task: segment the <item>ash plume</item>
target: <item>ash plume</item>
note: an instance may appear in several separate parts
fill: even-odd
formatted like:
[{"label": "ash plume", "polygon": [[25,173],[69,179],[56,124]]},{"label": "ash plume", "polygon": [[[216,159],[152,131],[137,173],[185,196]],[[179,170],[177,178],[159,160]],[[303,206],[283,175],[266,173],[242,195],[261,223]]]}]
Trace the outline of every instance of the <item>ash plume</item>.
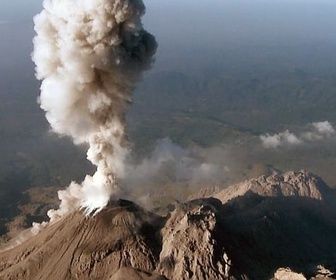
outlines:
[{"label": "ash plume", "polygon": [[97,0],[93,1],[79,0],[44,0],[42,12],[34,18],[36,36],[34,40],[34,50],[32,58],[36,65],[36,77],[42,81],[39,101],[42,109],[46,111],[46,117],[53,131],[60,135],[70,136],[76,144],[88,144],[87,158],[98,168],[93,176],[87,175],[81,184],[72,182],[66,190],[59,191],[59,196],[61,203],[59,210],[51,210],[48,214],[52,221],[74,209],[84,208],[87,214],[99,211],[107,204],[111,196],[117,195],[119,188],[117,181],[117,176],[123,176],[124,168],[124,160],[129,151],[125,131],[125,108],[131,101],[131,93],[142,72],[150,67],[157,47],[154,36],[143,29],[141,18],[145,12],[145,6],[141,0]]}]

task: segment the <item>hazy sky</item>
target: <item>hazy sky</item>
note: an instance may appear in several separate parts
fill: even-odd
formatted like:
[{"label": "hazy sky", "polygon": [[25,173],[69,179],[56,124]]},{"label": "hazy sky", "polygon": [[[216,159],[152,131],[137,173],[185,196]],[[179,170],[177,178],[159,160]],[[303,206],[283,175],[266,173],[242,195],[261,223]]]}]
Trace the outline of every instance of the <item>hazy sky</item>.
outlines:
[{"label": "hazy sky", "polygon": [[37,13],[41,8],[41,6],[42,0],[0,0],[1,5],[0,14],[0,22],[7,21],[28,21],[32,19],[33,15]]},{"label": "hazy sky", "polygon": [[[149,24],[151,29],[157,33],[164,33],[168,36],[173,34],[176,36],[181,33],[193,33],[193,36],[186,34],[186,39],[193,37],[200,37],[205,35],[214,37],[224,35],[228,35],[233,36],[232,33],[237,37],[242,36],[259,36],[266,31],[268,35],[291,36],[297,35],[301,31],[306,37],[313,36],[323,37],[332,36],[336,23],[336,1],[332,0],[211,0],[147,0],[145,3],[147,7],[147,14],[145,17],[145,23]],[[31,20],[33,16],[41,9],[42,0],[0,0],[1,5],[0,14],[0,21],[14,21]]]},{"label": "hazy sky", "polygon": [[[181,65],[171,64],[172,68],[188,64],[182,60],[190,56],[190,61],[197,61],[198,57],[193,56],[197,52],[204,57],[214,56],[215,51],[226,54],[228,49],[235,50],[241,48],[249,49],[274,47],[278,49],[290,47],[298,50],[303,48],[308,49],[316,48],[317,52],[321,53],[326,46],[330,48],[336,47],[336,37],[334,33],[336,26],[336,0],[330,0],[148,0],[144,2],[147,7],[147,13],[143,19],[146,29],[155,35],[159,44],[155,69],[160,69],[161,66],[167,67],[169,61],[176,61]],[[30,60],[30,55],[34,33],[32,26],[32,17],[42,9],[42,0],[0,0],[1,5],[0,14],[0,73],[3,71],[8,72],[8,66],[13,65],[14,59],[19,68],[19,60]],[[31,72],[33,67],[31,62]]]},{"label": "hazy sky", "polygon": [[[320,53],[325,46],[331,48],[336,47],[336,37],[334,33],[336,26],[336,0],[330,0],[180,0],[149,0],[145,1],[147,8],[147,13],[143,19],[146,29],[155,35],[159,44],[155,69],[159,69],[161,64],[167,67],[167,61],[180,61],[180,65],[186,65],[186,61],[181,61],[189,55],[191,61],[197,61],[197,57],[194,57],[195,52],[201,50],[200,54],[207,57],[212,56],[215,50],[226,54],[228,49],[248,48],[246,49],[274,47],[278,48],[289,47],[299,49],[309,49],[316,48]],[[14,59],[18,61],[18,54],[30,61],[29,55],[32,49],[32,39],[34,35],[32,24],[32,17],[42,9],[42,0],[0,0],[1,5],[0,14],[0,72],[10,65]],[[177,67],[176,63],[172,63],[171,67]],[[19,23],[13,26],[13,22]]]},{"label": "hazy sky", "polygon": [[326,0],[232,0],[225,1],[215,0],[183,0],[179,1],[147,0],[147,14],[145,20],[153,31],[153,33],[164,38],[189,40],[193,43],[223,43],[225,40],[230,41],[238,41],[242,42],[246,41],[257,42],[261,40],[265,42],[287,40],[327,40],[335,37],[334,32],[336,25],[336,1]]}]

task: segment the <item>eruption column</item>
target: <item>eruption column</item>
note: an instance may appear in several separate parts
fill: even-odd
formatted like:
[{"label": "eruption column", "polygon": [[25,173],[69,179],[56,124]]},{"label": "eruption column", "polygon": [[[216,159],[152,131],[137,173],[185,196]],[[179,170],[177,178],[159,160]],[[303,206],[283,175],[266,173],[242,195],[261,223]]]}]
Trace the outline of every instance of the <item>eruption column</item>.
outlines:
[{"label": "eruption column", "polygon": [[36,75],[38,79],[42,80],[40,100],[41,108],[46,111],[46,117],[50,124],[53,131],[61,135],[70,136],[76,144],[88,143],[89,147],[87,157],[93,164],[97,166],[97,170],[93,176],[88,175],[80,185],[73,181],[67,189],[59,192],[61,203],[59,210],[52,210],[48,213],[52,221],[74,209],[85,208],[88,214],[102,209],[108,202],[111,196],[119,191],[115,177],[122,176],[124,159],[128,152],[127,143],[125,135],[125,108],[131,100],[131,94],[136,82],[140,78],[143,71],[149,68],[153,60],[157,45],[154,37],[142,28],[141,18],[145,11],[145,6],[141,0],[44,0],[42,12],[34,18],[36,35],[34,39],[33,61],[36,65]]}]

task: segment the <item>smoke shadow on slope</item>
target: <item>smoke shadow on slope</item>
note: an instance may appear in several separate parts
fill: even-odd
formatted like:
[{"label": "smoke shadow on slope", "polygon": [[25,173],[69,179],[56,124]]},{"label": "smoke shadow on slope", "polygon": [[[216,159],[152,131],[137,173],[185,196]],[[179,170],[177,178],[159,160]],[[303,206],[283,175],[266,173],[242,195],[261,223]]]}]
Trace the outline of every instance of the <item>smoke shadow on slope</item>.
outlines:
[{"label": "smoke shadow on slope", "polygon": [[335,239],[336,229],[336,216],[334,207],[325,202],[305,197],[264,197],[248,191],[244,196],[238,197],[223,205],[220,213],[222,226],[222,237],[229,255],[235,265],[233,269],[241,275],[246,275],[250,279],[270,279],[275,271],[280,267],[289,267],[295,271],[303,272],[307,276],[316,275],[316,266],[322,264],[326,266],[335,266],[336,252],[336,243]]}]

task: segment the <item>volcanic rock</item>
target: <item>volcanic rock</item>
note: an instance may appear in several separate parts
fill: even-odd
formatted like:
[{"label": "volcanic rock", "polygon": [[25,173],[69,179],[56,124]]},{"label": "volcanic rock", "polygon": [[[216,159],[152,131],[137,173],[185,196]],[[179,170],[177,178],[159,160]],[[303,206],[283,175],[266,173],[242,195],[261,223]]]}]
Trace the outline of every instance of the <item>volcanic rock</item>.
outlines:
[{"label": "volcanic rock", "polygon": [[280,268],[275,272],[274,277],[272,280],[307,280],[305,276],[303,274],[299,273],[297,273],[290,270],[292,269],[286,268]]},{"label": "volcanic rock", "polygon": [[[74,212],[51,224],[21,244],[0,253],[0,279],[49,279],[99,279],[103,280],[162,279],[211,279],[252,280],[285,279],[296,275],[293,270],[302,278],[331,279],[336,267],[336,213],[334,204],[330,203],[335,194],[319,177],[307,172],[290,172],[285,174],[258,178],[216,193],[216,198],[202,198],[169,206],[168,215],[162,216],[148,211],[130,201],[122,200],[112,203],[95,216],[84,216],[82,211]],[[281,267],[288,267],[288,270],[277,270]]]},{"label": "volcanic rock", "polygon": [[223,279],[229,277],[229,269],[230,263],[224,249],[224,245],[220,239],[220,232],[217,221],[217,214],[222,204],[217,199],[208,199],[206,200],[197,200],[186,204],[178,205],[176,209],[171,213],[165,225],[161,231],[162,237],[162,249],[160,255],[160,260],[159,271],[170,279]]}]

